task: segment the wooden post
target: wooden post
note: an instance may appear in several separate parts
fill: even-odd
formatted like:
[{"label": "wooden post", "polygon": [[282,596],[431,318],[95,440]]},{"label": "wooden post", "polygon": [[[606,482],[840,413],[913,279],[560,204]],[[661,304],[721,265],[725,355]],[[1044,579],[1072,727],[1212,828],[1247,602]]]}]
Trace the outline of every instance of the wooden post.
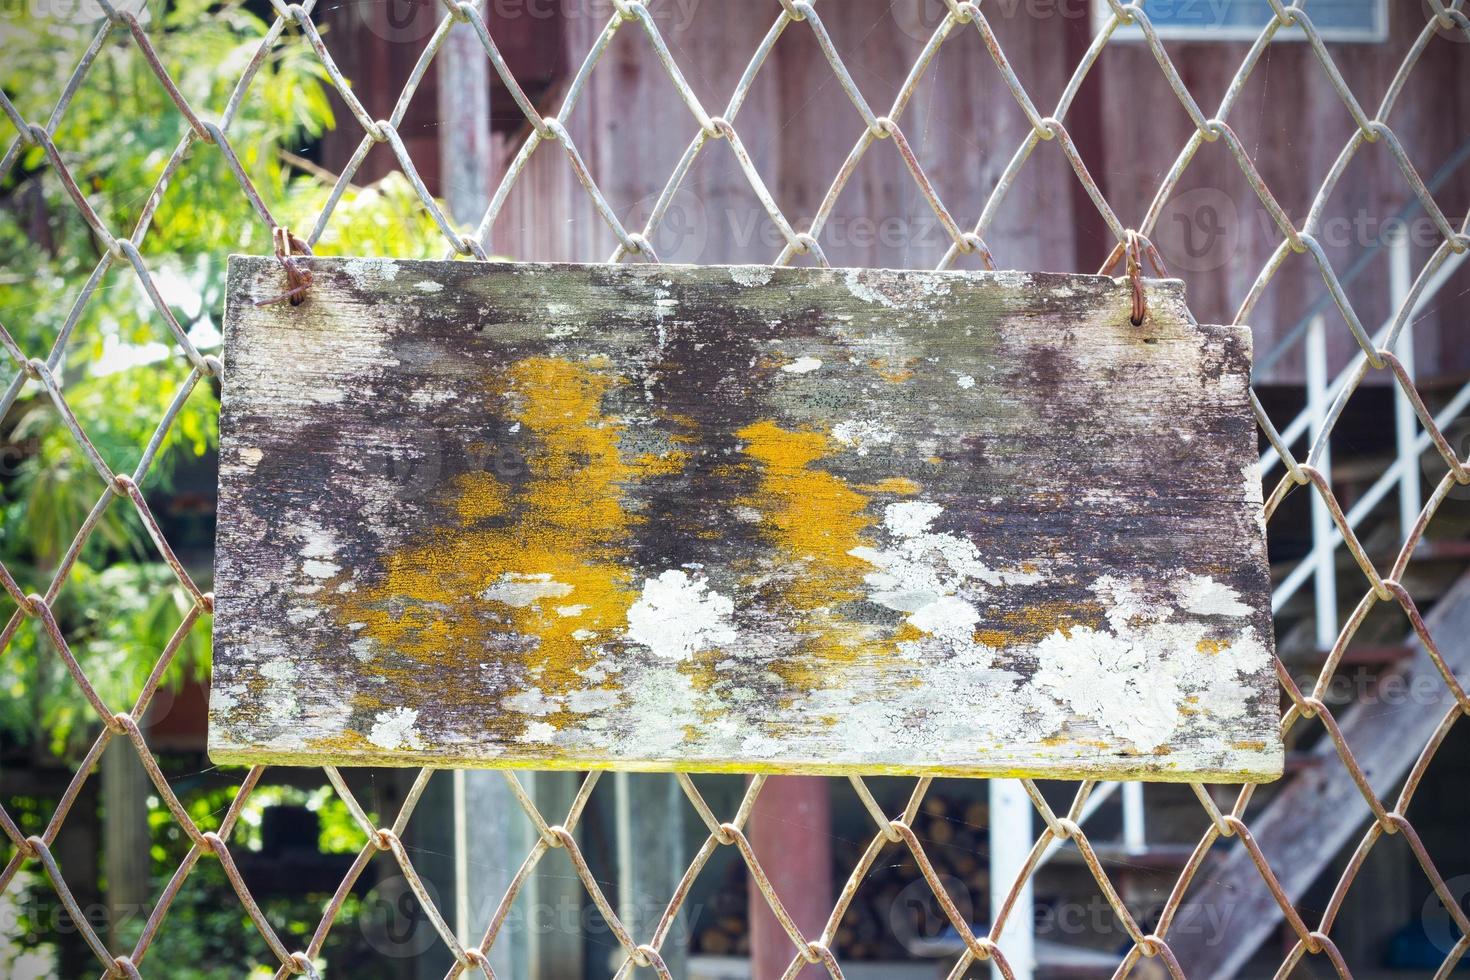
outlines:
[{"label": "wooden post", "polygon": [[[99,865],[99,780],[89,779],[83,784],[53,848],[53,853],[84,915],[95,912],[99,900],[97,876]],[[42,892],[42,901],[55,901],[54,911],[63,927],[53,934],[56,938],[58,976],[69,977],[95,975],[97,960],[80,933],[49,890]],[[62,792],[63,782],[45,795],[54,800]],[[34,865],[32,871],[41,881],[44,890],[44,872]]]},{"label": "wooden post", "polygon": [[100,762],[102,809],[103,867],[107,884],[107,936],[114,949],[120,949],[127,935],[127,923],[145,921],[151,908],[151,842],[148,821],[148,796],[154,789],[131,743],[124,739],[114,739],[103,753]]},{"label": "wooden post", "polygon": [[[498,772],[456,770],[453,774],[451,813],[437,812],[433,816],[439,821],[452,814],[455,930],[462,942],[478,943],[522,861],[534,844],[535,833]],[[505,923],[489,953],[490,962],[497,976],[534,977],[528,969],[533,919],[528,913],[536,896],[523,894],[515,907],[519,913]]]},{"label": "wooden post", "polygon": [[[452,876],[456,932],[463,943],[477,943],[534,839],[530,826],[500,773],[454,770],[447,799],[436,798],[432,819],[450,824],[454,855]],[[440,123],[440,191],[452,219],[463,229],[473,229],[488,204],[492,174],[490,65],[471,27],[462,23],[451,30],[438,57],[438,115]],[[519,917],[505,924],[490,953],[492,967],[499,976],[531,976],[527,968],[532,920]]]},{"label": "wooden post", "polygon": [[[819,935],[833,907],[829,785],[823,776],[775,776],[768,778],[749,820],[749,838],[771,885],[802,934],[809,940]],[[796,951],[765,898],[751,880],[749,894],[752,980],[773,980],[782,976]],[[807,979],[826,975],[821,966],[807,966],[796,976]]]},{"label": "wooden post", "polygon": [[[449,922],[457,922],[463,914],[457,890],[455,873],[457,854],[451,854],[441,843],[448,835],[446,826],[451,809],[452,775],[441,770],[431,778],[408,825],[405,842],[413,854],[414,868],[431,889],[430,895]],[[431,980],[442,977],[446,967],[447,949],[437,938],[428,938],[433,926],[422,909],[416,912],[411,937],[415,944],[423,942],[423,951],[414,957],[411,975],[417,980]],[[419,772],[413,769],[403,769],[398,775],[397,797],[391,807],[385,807],[381,812],[385,821],[393,818]],[[406,881],[391,887],[407,889]],[[462,941],[466,933],[458,931]],[[497,971],[500,963],[494,960]],[[418,930],[425,930],[421,938]]]},{"label": "wooden post", "polygon": [[[527,884],[522,929],[527,936],[524,945],[527,964],[523,974],[500,974],[504,976],[524,975],[535,980],[559,980],[583,976],[584,946],[581,911],[584,907],[585,891],[581,882],[562,859],[547,854]],[[522,781],[545,818],[555,824],[563,821],[578,790],[583,774],[571,772],[531,772],[521,774]],[[523,820],[523,829],[515,844],[522,854],[528,852],[535,842],[534,830]],[[579,825],[572,834],[580,842],[583,836]],[[514,870],[513,866],[505,876],[507,885]]]},{"label": "wooden post", "polygon": [[449,206],[449,212],[459,225],[474,228],[488,204],[492,172],[491,147],[490,65],[472,28],[466,24],[458,24],[449,33],[438,56],[438,113],[440,124],[440,194]]},{"label": "wooden post", "polygon": [[[685,869],[688,858],[683,837],[683,812],[687,804],[675,778],[667,774],[618,772],[613,778],[615,789],[615,824],[618,866],[618,914],[637,943],[648,942]],[[673,977],[687,974],[688,931],[686,913],[682,908],[660,953]],[[622,950],[614,950],[615,960],[621,962]],[[653,976],[652,970],[641,970],[639,976]]]}]

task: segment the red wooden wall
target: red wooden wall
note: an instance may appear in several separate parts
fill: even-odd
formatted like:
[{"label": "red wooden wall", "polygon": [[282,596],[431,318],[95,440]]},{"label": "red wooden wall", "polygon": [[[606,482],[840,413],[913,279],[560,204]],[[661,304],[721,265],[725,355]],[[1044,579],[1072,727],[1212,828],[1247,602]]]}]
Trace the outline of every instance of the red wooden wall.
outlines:
[{"label": "red wooden wall", "polygon": [[[618,33],[567,125],[603,191],[629,228],[638,229],[697,128],[640,30],[632,24]],[[798,229],[810,219],[863,127],[807,28],[797,24],[781,37],[734,122],[766,183]],[[1029,127],[972,26],[945,43],[900,122],[955,220],[968,231]],[[1115,41],[1092,70],[1064,121],[1092,173],[1124,225],[1137,225],[1192,129],[1146,45]],[[1194,312],[1203,320],[1230,320],[1280,238],[1222,141],[1202,147],[1153,236],[1172,273],[1186,279]],[[1307,43],[1273,43],[1228,118],[1288,214],[1300,225],[1330,167],[1354,132],[1353,123]],[[1055,142],[1039,145],[985,235],[1001,268],[1096,271],[1113,240]],[[889,140],[872,147],[842,196],[820,240],[834,265],[932,267],[949,243]],[[712,142],[696,163],[654,243],[665,262],[766,262],[778,254],[779,240],[726,145]],[[616,241],[597,216],[557,145],[539,149],[494,228],[493,250],[519,259],[602,260]],[[491,0],[489,25],[513,69],[544,113],[556,112],[565,83],[606,23],[608,3]],[[779,9],[774,2],[669,3],[650,4],[671,50],[708,111],[718,114]],[[327,14],[329,44],[374,117],[386,116],[442,9],[438,4],[347,4]],[[845,0],[822,11],[834,42],[875,111],[885,113],[937,16],[938,1]],[[1462,44],[1439,36],[1430,43],[1388,120],[1426,181],[1470,141],[1470,60]],[[1083,0],[1050,4],[997,4],[984,7],[1012,64],[1042,113],[1049,114],[1093,34]],[[1384,222],[1413,200],[1387,145],[1364,146],[1324,208],[1323,244],[1339,274],[1382,237]],[[1332,54],[1367,113],[1373,114],[1423,23],[1420,4],[1393,1],[1388,42],[1331,45]],[[1459,274],[1415,329],[1422,374],[1449,379],[1470,372],[1463,322],[1470,272]],[[1322,280],[1310,255],[1290,256],[1250,318],[1260,355],[1270,350],[1323,292]],[[1169,43],[1170,54],[1205,113],[1212,115],[1249,46],[1244,43]],[[435,74],[430,71],[400,130],[430,187],[439,190]],[[1370,330],[1388,314],[1387,264],[1380,256],[1347,291]],[[497,175],[529,131],[503,92],[495,92]],[[1435,195],[1456,226],[1470,206],[1469,161]],[[343,109],[344,124],[323,145],[324,163],[339,168],[361,137]],[[1337,311],[1327,309],[1331,362],[1340,368],[1356,349]],[[1439,238],[1422,214],[1410,220],[1416,274]],[[1303,369],[1298,351],[1284,357],[1262,380],[1299,384]],[[376,147],[360,179],[372,180],[394,167],[390,153]]]}]

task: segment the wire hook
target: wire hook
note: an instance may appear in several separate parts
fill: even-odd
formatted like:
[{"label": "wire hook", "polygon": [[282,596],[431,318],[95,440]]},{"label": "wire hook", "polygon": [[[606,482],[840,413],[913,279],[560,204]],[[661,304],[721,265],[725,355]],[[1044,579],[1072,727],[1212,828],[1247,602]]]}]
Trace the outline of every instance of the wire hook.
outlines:
[{"label": "wire hook", "polygon": [[304,298],[305,291],[312,284],[312,274],[299,266],[292,257],[292,253],[309,256],[313,254],[308,244],[290,233],[287,228],[278,226],[272,229],[275,256],[285,272],[288,288],[284,293],[256,302],[257,308],[286,300],[293,306],[300,305]]}]

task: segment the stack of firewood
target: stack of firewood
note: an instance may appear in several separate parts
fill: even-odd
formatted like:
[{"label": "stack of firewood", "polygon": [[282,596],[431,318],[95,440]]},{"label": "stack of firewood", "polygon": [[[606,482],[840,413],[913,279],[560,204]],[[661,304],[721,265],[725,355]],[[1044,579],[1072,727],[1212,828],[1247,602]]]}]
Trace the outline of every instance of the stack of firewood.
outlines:
[{"label": "stack of firewood", "polygon": [[729,865],[723,880],[713,893],[710,906],[703,909],[692,925],[694,931],[691,947],[694,952],[715,956],[747,956],[750,949],[746,869],[742,861],[736,860]]}]

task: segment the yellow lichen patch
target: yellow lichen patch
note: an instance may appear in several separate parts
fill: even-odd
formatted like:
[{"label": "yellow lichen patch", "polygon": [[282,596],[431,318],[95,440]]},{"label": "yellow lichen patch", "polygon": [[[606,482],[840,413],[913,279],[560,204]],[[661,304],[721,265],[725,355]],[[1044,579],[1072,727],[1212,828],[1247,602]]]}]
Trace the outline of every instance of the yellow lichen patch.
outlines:
[{"label": "yellow lichen patch", "polygon": [[753,368],[756,372],[767,373],[778,369],[784,365],[792,362],[793,358],[782,351],[778,350],[761,355],[756,358]]},{"label": "yellow lichen patch", "polygon": [[455,508],[463,524],[468,525],[484,519],[500,516],[505,513],[508,505],[505,487],[489,473],[482,471],[475,471],[461,474],[453,478],[452,483]]},{"label": "yellow lichen patch", "polygon": [[1230,648],[1229,642],[1221,640],[1205,638],[1198,641],[1196,645],[1197,651],[1203,653],[1211,655],[1216,655]]},{"label": "yellow lichen patch", "polygon": [[989,620],[999,619],[1003,629],[980,631],[975,638],[993,647],[1002,647],[1011,643],[1037,642],[1057,631],[1070,638],[1072,629],[1078,626],[1091,625],[1102,619],[1102,606],[1094,602],[1044,601],[1014,609],[1002,610],[991,608]]},{"label": "yellow lichen patch", "polygon": [[884,380],[896,384],[906,382],[914,376],[914,372],[910,366],[914,362],[910,359],[899,361],[876,358],[868,361],[866,365]]},{"label": "yellow lichen patch", "polygon": [[860,487],[864,492],[906,495],[915,495],[921,492],[922,488],[918,483],[911,479],[904,477],[890,477]]},{"label": "yellow lichen patch", "polygon": [[[763,530],[777,558],[792,574],[781,586],[778,601],[787,607],[794,630],[804,636],[802,651],[820,663],[835,664],[852,662],[872,639],[873,627],[845,620],[837,610],[840,605],[865,598],[863,579],[872,566],[850,552],[870,544],[863,532],[875,522],[867,512],[869,499],[838,477],[811,465],[836,449],[832,440],[822,432],[784,429],[772,421],[762,421],[742,428],[737,434],[745,443],[744,452],[760,466],[757,491],[741,502],[759,511]],[[784,671],[788,680],[807,688],[821,681],[820,672],[794,663]]]},{"label": "yellow lichen patch", "polygon": [[[583,363],[537,356],[512,365],[488,387],[524,431],[524,478],[512,489],[485,472],[466,474],[449,483],[444,504],[458,520],[388,557],[379,580],[341,598],[343,620],[364,623],[359,633],[398,655],[405,667],[392,679],[430,686],[443,681],[424,676],[423,665],[450,665],[476,655],[481,639],[498,633],[518,635],[511,644],[526,669],[526,684],[550,698],[588,685],[580,673],[596,661],[591,646],[626,627],[626,613],[637,593],[624,561],[630,530],[641,518],[623,509],[627,486],[644,478],[675,471],[683,454],[625,460],[618,450],[622,424],[602,413],[602,397],[620,380]],[[555,710],[543,719],[557,725],[567,722],[570,713]]]},{"label": "yellow lichen patch", "polygon": [[353,730],[345,729],[337,733],[309,738],[305,742],[305,747],[309,750],[327,755],[383,754],[382,749],[369,741],[365,735]]},{"label": "yellow lichen patch", "polygon": [[1007,645],[1010,639],[1009,635],[1003,631],[985,629],[987,630],[977,630],[972,637],[976,642],[995,649],[1002,649]]},{"label": "yellow lichen patch", "polygon": [[681,450],[674,450],[661,455],[649,453],[641,454],[635,461],[635,466],[643,473],[647,475],[669,475],[681,472],[688,462],[689,454]]}]

